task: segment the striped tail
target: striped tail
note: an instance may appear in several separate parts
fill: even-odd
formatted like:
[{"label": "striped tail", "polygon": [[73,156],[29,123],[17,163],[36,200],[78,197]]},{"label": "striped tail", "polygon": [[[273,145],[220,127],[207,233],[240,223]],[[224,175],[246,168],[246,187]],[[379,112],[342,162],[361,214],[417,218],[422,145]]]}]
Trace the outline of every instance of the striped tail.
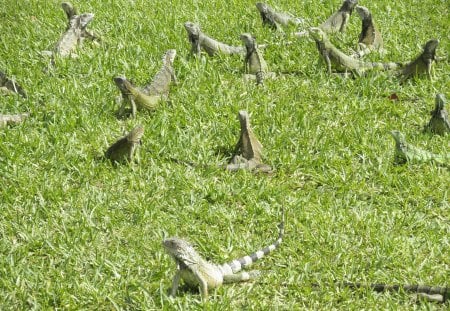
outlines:
[{"label": "striped tail", "polygon": [[281,243],[283,238],[284,232],[284,208],[282,212],[283,214],[283,218],[280,224],[278,225],[279,229],[279,233],[278,237],[276,241],[270,245],[256,252],[238,259],[232,261],[232,262],[224,264],[221,267],[222,271],[224,271],[224,274],[233,274],[238,272],[242,270],[242,269],[251,265],[256,261],[264,257],[270,253],[278,247]]}]

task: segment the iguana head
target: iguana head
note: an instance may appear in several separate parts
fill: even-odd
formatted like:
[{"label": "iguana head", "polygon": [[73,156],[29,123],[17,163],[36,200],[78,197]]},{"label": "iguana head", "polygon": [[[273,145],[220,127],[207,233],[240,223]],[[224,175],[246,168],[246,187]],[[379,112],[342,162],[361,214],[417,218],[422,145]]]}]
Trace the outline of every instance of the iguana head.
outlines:
[{"label": "iguana head", "polygon": [[90,22],[91,22],[94,17],[94,14],[92,13],[84,13],[80,15],[79,16],[79,25],[81,29],[85,29]]},{"label": "iguana head", "polygon": [[128,134],[126,137],[129,142],[138,143],[140,143],[140,141],[144,133],[144,128],[142,125],[138,125],[132,129]]},{"label": "iguana head", "polygon": [[435,100],[435,111],[440,111],[444,109],[444,104],[445,106],[446,100],[444,94],[437,94]]},{"label": "iguana head", "polygon": [[255,4],[257,8],[261,14],[267,14],[269,9],[268,5],[266,3],[258,2]]},{"label": "iguana head", "polygon": [[186,22],[185,21],[184,26],[189,35],[198,36],[200,35],[201,30],[199,25],[192,22]]},{"label": "iguana head", "polygon": [[248,112],[244,110],[240,110],[238,113],[238,118],[240,122],[241,128],[244,129],[249,127],[249,117]]},{"label": "iguana head", "polygon": [[62,8],[64,12],[65,12],[68,19],[68,20],[73,19],[71,18],[77,15],[78,15],[76,8],[69,2],[62,2],[61,5]]},{"label": "iguana head", "polygon": [[344,0],[344,1],[339,11],[350,12],[350,15],[353,11],[358,2],[358,0]]},{"label": "iguana head", "polygon": [[357,12],[360,17],[361,20],[365,20],[371,17],[371,13],[370,12],[366,7],[357,5],[355,8]]},{"label": "iguana head", "polygon": [[308,31],[309,35],[316,41],[325,41],[323,40],[327,37],[326,36],[325,32],[321,29],[317,27],[312,27],[308,29]]},{"label": "iguana head", "polygon": [[256,45],[256,38],[249,33],[244,33],[240,35],[240,38],[241,40],[247,48],[254,48]]},{"label": "iguana head", "polygon": [[182,263],[187,266],[193,263],[193,258],[200,257],[196,251],[191,244],[184,240],[176,237],[166,238],[168,239],[163,240],[163,246],[167,253],[173,257],[178,263]]},{"label": "iguana head", "polygon": [[390,133],[394,139],[396,143],[396,147],[399,148],[400,146],[400,148],[406,145],[406,140],[405,135],[401,132],[397,130],[394,130],[390,132]]},{"label": "iguana head", "polygon": [[175,49],[171,49],[166,51],[163,57],[163,62],[164,64],[168,64],[172,65],[176,56],[176,52],[177,53]]},{"label": "iguana head", "polygon": [[424,52],[429,53],[434,53],[437,48],[439,44],[439,41],[436,39],[431,39],[425,44],[424,48]]},{"label": "iguana head", "polygon": [[124,76],[116,76],[118,77],[114,77],[113,80],[114,81],[116,85],[122,93],[123,94],[127,94],[129,93],[128,86],[132,85],[131,84]]}]

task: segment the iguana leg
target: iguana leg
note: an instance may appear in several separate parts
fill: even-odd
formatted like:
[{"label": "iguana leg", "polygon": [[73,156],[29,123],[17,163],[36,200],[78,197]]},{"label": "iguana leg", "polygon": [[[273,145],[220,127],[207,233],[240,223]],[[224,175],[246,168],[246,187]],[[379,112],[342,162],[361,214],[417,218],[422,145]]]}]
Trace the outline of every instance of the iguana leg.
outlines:
[{"label": "iguana leg", "polygon": [[123,116],[125,108],[125,101],[122,96],[117,96],[115,99],[116,104],[119,105],[120,105],[120,107],[117,113],[117,114],[119,118]]},{"label": "iguana leg", "polygon": [[174,277],[172,282],[172,286],[170,296],[175,297],[179,284],[181,277],[181,270],[178,269]]},{"label": "iguana leg", "polygon": [[328,74],[330,74],[331,76],[332,70],[331,65],[331,61],[328,55],[326,53],[324,56],[325,61],[327,65]]},{"label": "iguana leg", "polygon": [[426,69],[428,78],[432,81],[433,80],[432,75],[432,60],[427,60],[426,63]]},{"label": "iguana leg", "polygon": [[254,270],[247,272],[243,272],[230,275],[227,275],[223,277],[223,283],[235,283],[239,282],[252,280],[256,278],[261,275],[260,271],[256,270]]},{"label": "iguana leg", "polygon": [[349,19],[349,14],[347,13],[345,13],[343,17],[343,20],[341,26],[339,30],[341,32],[345,32],[345,31],[347,24],[347,23]]},{"label": "iguana leg", "polygon": [[132,117],[135,118],[136,118],[137,111],[137,107],[135,101],[133,100],[135,99],[130,96],[130,100],[132,112]]},{"label": "iguana leg", "polygon": [[200,286],[201,296],[202,294],[202,298],[205,302],[208,298],[208,286],[206,280],[205,280],[202,278],[198,278]]}]

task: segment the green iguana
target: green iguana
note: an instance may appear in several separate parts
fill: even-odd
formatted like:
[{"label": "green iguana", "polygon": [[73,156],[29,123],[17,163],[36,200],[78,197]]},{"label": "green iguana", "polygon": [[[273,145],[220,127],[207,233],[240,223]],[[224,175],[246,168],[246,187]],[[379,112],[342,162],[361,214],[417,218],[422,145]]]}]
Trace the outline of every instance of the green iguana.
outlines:
[{"label": "green iguana", "polygon": [[107,149],[105,153],[105,157],[109,159],[114,163],[122,163],[127,162],[131,163],[133,161],[136,148],[140,145],[142,137],[144,133],[144,129],[142,125],[138,125],[127,134],[119,139]]},{"label": "green iguana", "polygon": [[436,50],[439,44],[439,40],[433,39],[428,41],[425,45],[421,54],[414,60],[404,66],[401,70],[399,74],[400,78],[400,82],[404,82],[406,80],[415,76],[418,76],[426,73],[429,79],[432,80],[432,67],[433,61],[436,61]]},{"label": "green iguana", "polygon": [[122,101],[121,106],[118,112],[118,116],[121,117],[125,114],[125,107],[129,104],[131,108],[132,117],[135,118],[138,110],[144,109],[152,111],[157,108],[162,98],[161,95],[148,95],[134,86],[123,76],[118,76],[113,79],[116,85],[121,92],[122,98],[118,101]]},{"label": "green iguana", "polygon": [[399,131],[395,130],[390,132],[395,141],[395,149],[394,162],[397,164],[403,164],[407,162],[424,162],[433,161],[439,164],[446,165],[450,165],[450,153],[445,155],[440,155],[432,153],[414,146],[406,142],[404,134]]},{"label": "green iguana", "polygon": [[[67,31],[70,27],[70,22],[72,18],[79,15],[77,9],[69,2],[63,2],[62,1],[61,6],[67,17],[68,21]],[[100,40],[100,38],[96,36],[85,28],[83,28],[82,31],[81,35],[81,39],[86,38],[93,40]]]},{"label": "green iguana", "polygon": [[22,96],[23,98],[27,98],[27,95],[23,88],[13,80],[8,78],[4,72],[0,71],[0,93],[4,95],[9,95],[18,94]]},{"label": "green iguana", "polygon": [[362,27],[361,32],[359,36],[358,50],[354,56],[360,58],[366,55],[375,50],[379,51],[383,51],[383,40],[381,34],[378,30],[373,20],[371,12],[367,8],[363,6],[356,6],[356,10],[362,22]]},{"label": "green iguana", "polygon": [[191,44],[191,53],[196,56],[200,56],[201,49],[203,49],[207,52],[209,56],[213,56],[218,53],[231,55],[234,54],[244,54],[246,50],[242,47],[230,46],[226,44],[220,42],[208,36],[202,32],[199,25],[191,22],[185,22],[184,26],[188,34],[188,38]]},{"label": "green iguana", "polygon": [[278,247],[282,242],[284,231],[284,209],[282,219],[279,225],[279,234],[277,240],[270,245],[252,254],[221,265],[216,264],[206,261],[194,248],[190,243],[177,237],[168,238],[163,241],[163,246],[167,253],[172,256],[176,263],[177,267],[177,271],[174,277],[170,295],[175,297],[181,278],[187,284],[191,286],[199,286],[204,301],[208,300],[208,293],[209,289],[217,288],[225,283],[234,283],[252,280],[259,276],[260,272],[255,270],[247,272],[241,272],[242,269],[251,265],[256,261],[266,256]]},{"label": "green iguana", "polygon": [[26,119],[28,116],[29,118],[29,113],[21,113],[23,114],[6,115],[0,114],[0,127],[3,127],[7,125],[16,124],[20,123]]},{"label": "green iguana", "polygon": [[375,69],[382,70],[390,70],[398,68],[401,65],[397,63],[388,63],[366,62],[353,58],[345,54],[333,45],[324,31],[317,27],[309,28],[309,35],[315,40],[317,48],[321,56],[325,61],[327,65],[327,71],[331,74],[333,66],[338,72],[343,72],[352,71],[359,75],[360,75],[366,71]]},{"label": "green iguana", "polygon": [[450,121],[448,117],[448,113],[445,109],[445,105],[446,101],[444,94],[437,94],[435,101],[435,109],[431,113],[432,116],[429,122],[425,128],[425,130],[440,135],[445,135],[446,133],[450,133]]},{"label": "green iguana", "polygon": [[236,145],[233,158],[226,167],[227,170],[232,171],[236,171],[240,169],[246,169],[255,172],[271,173],[275,171],[268,165],[262,163],[262,149],[264,148],[254,133],[250,125],[250,119],[247,111],[242,110],[238,112],[238,117],[240,124],[240,134],[239,139]]},{"label": "green iguana", "polygon": [[423,298],[429,301],[438,302],[443,303],[450,299],[450,287],[439,287],[423,285],[397,285],[375,284],[366,284],[345,282],[342,285],[346,287],[353,288],[368,288],[374,290],[372,291],[381,292],[390,291],[395,292],[402,291],[416,293],[418,297]]},{"label": "green iguana", "polygon": [[171,82],[177,83],[175,72],[173,65],[176,55],[176,49],[171,49],[166,51],[162,59],[163,63],[162,67],[154,77],[152,81],[148,85],[144,87],[143,92],[149,95],[161,95],[166,97],[168,96]]},{"label": "green iguana", "polygon": [[244,71],[247,75],[243,76],[247,79],[252,79],[256,76],[256,83],[259,85],[263,84],[263,81],[266,76],[274,77],[274,73],[268,71],[268,67],[266,62],[261,51],[258,47],[255,37],[248,33],[243,33],[245,34],[241,34],[240,38],[245,46],[246,51],[246,55],[244,61]]},{"label": "green iguana", "polygon": [[290,14],[282,12],[277,12],[271,7],[265,3],[257,2],[256,5],[262,19],[263,26],[268,26],[273,29],[277,30],[281,30],[281,26],[288,26],[289,24],[298,25],[304,23],[304,19],[294,17]]},{"label": "green iguana", "polygon": [[348,23],[351,15],[354,9],[358,2],[358,0],[344,0],[343,4],[338,11],[334,13],[324,22],[319,26],[323,31],[327,33],[340,32],[345,32]]},{"label": "green iguana", "polygon": [[70,19],[68,28],[58,41],[55,47],[53,55],[57,55],[63,57],[67,56],[73,53],[77,46],[81,44],[83,35],[88,24],[93,20],[94,14],[90,13],[86,13],[74,16]]}]

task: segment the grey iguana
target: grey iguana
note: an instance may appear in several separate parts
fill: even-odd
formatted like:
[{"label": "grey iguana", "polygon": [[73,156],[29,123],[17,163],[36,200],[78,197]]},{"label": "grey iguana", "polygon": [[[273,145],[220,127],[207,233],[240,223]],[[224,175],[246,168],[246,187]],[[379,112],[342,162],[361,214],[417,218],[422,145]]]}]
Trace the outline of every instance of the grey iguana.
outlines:
[{"label": "grey iguana", "polygon": [[450,165],[450,153],[445,155],[435,154],[425,150],[419,148],[407,143],[405,136],[399,131],[395,130],[390,132],[395,141],[395,147],[394,162],[397,164],[403,164],[407,162],[425,162],[432,161],[444,165]]},{"label": "grey iguana", "polygon": [[213,56],[218,53],[221,54],[230,54],[228,55],[237,54],[244,54],[246,50],[242,47],[238,46],[231,46],[218,41],[208,36],[202,32],[199,25],[191,22],[185,22],[184,26],[187,32],[189,41],[191,44],[191,53],[196,56],[200,56],[201,49],[203,49],[207,52],[209,56]]},{"label": "grey iguana", "polygon": [[[63,2],[62,1],[61,6],[67,17],[68,21],[68,25],[66,30],[67,30],[71,27],[71,23],[70,22],[72,18],[79,15],[77,9],[69,2]],[[88,39],[100,41],[100,38],[95,35],[87,30],[86,27],[83,27],[81,35],[81,39],[86,38]]]},{"label": "grey iguana", "polygon": [[240,134],[239,139],[236,145],[233,158],[226,167],[227,170],[234,171],[241,169],[246,169],[255,172],[271,173],[275,170],[268,165],[262,163],[262,151],[263,147],[251,128],[249,115],[247,111],[242,110],[238,112],[238,117],[240,124]]},{"label": "grey iguana", "polygon": [[419,297],[430,301],[444,303],[450,298],[450,287],[441,287],[422,285],[398,285],[376,284],[368,284],[356,283],[344,282],[342,285],[346,287],[353,288],[368,288],[374,291],[379,292],[391,291],[394,292],[402,291],[415,293]]},{"label": "grey iguana", "polygon": [[234,283],[246,281],[254,279],[260,275],[259,271],[242,272],[241,270],[251,265],[256,261],[266,256],[278,247],[282,242],[284,231],[284,210],[283,212],[283,218],[279,226],[279,234],[277,240],[270,245],[252,254],[221,265],[216,264],[206,261],[194,248],[189,242],[177,237],[168,238],[163,241],[163,246],[167,253],[172,256],[176,263],[177,267],[177,271],[174,277],[170,295],[175,296],[181,279],[190,286],[199,286],[203,300],[207,300],[209,289],[217,288],[224,283]]},{"label": "grey iguana", "polygon": [[448,112],[445,110],[445,106],[446,100],[444,94],[437,94],[435,100],[435,109],[431,113],[432,116],[429,122],[425,128],[425,130],[440,135],[445,135],[446,133],[450,133],[450,121],[448,116]]},{"label": "grey iguana", "polygon": [[141,90],[136,87],[129,81],[123,76],[118,76],[113,79],[116,85],[119,89],[121,93],[122,97],[117,101],[121,101],[121,105],[118,112],[118,117],[123,117],[125,113],[125,107],[129,104],[131,107],[131,113],[133,118],[135,118],[138,110],[145,109],[151,111],[156,110],[162,98],[162,95],[148,95]]},{"label": "grey iguana", "polygon": [[3,127],[7,125],[16,124],[23,122],[29,115],[29,113],[22,113],[20,114],[15,114],[11,115],[11,114],[6,115],[0,114],[0,127]]},{"label": "grey iguana", "polygon": [[436,50],[439,44],[439,40],[433,39],[428,41],[425,45],[421,54],[412,61],[404,66],[399,73],[400,78],[400,82],[404,82],[406,80],[415,76],[418,76],[426,73],[429,79],[432,80],[432,67],[433,61],[436,61]]},{"label": "grey iguana", "polygon": [[0,71],[0,94],[7,95],[18,94],[22,96],[23,98],[27,98],[27,94],[26,93],[23,89],[15,80],[8,78],[4,72]]},{"label": "grey iguana", "polygon": [[266,61],[264,60],[262,51],[259,48],[255,38],[251,34],[247,33],[243,33],[240,37],[245,47],[246,51],[244,62],[244,71],[247,75],[243,76],[247,79],[252,79],[256,76],[256,82],[258,85],[263,84],[263,81],[266,76],[274,77],[274,72],[268,72],[268,67]]},{"label": "grey iguana", "polygon": [[257,1],[256,6],[262,19],[263,26],[268,26],[273,29],[280,30],[282,26],[288,26],[289,24],[296,25],[303,24],[304,20],[300,18],[297,18],[288,13],[276,11],[266,3],[258,2]]},{"label": "grey iguana", "polygon": [[340,32],[345,32],[348,23],[351,15],[354,9],[358,2],[357,0],[345,0],[339,10],[334,13],[324,22],[319,26],[323,31],[327,33]]},{"label": "grey iguana", "polygon": [[398,68],[401,64],[394,63],[365,62],[351,57],[345,54],[332,44],[325,32],[322,29],[315,27],[309,29],[309,33],[316,43],[317,48],[321,57],[325,60],[327,67],[327,71],[331,74],[333,66],[338,72],[343,72],[352,71],[359,75],[369,70],[377,69],[382,70],[390,70]]},{"label": "grey iguana", "polygon": [[127,134],[119,139],[107,149],[105,153],[105,157],[109,159],[114,163],[120,163],[129,162],[129,163],[133,161],[136,148],[140,145],[142,137],[144,133],[144,129],[142,125],[138,125]]},{"label": "grey iguana", "polygon": [[173,65],[176,55],[176,49],[170,49],[165,52],[163,58],[162,57],[163,64],[161,68],[154,77],[152,81],[147,85],[143,88],[143,92],[149,95],[161,95],[167,97],[168,95],[171,83],[177,83],[175,72]]},{"label": "grey iguana", "polygon": [[364,56],[375,50],[378,51],[383,52],[383,40],[381,34],[378,30],[373,20],[372,14],[366,7],[362,6],[356,6],[356,11],[360,18],[362,23],[362,27],[360,35],[359,34],[358,50],[354,56],[359,57],[359,58]]}]

